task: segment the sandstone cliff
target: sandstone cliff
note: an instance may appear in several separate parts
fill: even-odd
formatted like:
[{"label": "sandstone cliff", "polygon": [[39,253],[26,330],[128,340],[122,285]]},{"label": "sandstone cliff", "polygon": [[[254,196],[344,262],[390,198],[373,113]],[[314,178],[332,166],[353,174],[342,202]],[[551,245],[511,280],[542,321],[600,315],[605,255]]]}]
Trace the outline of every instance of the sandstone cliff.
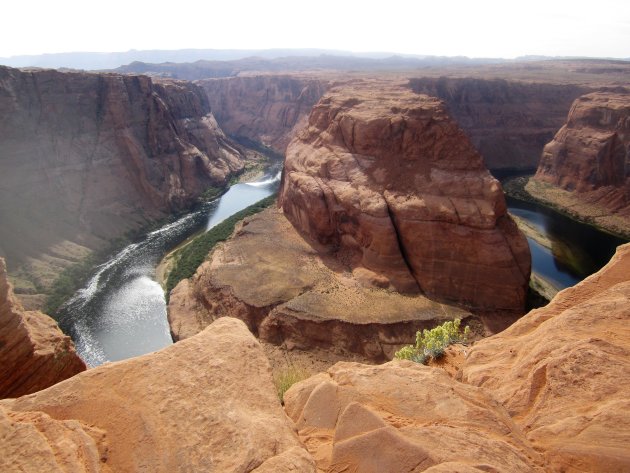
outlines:
[{"label": "sandstone cliff", "polygon": [[447,104],[449,111],[469,136],[472,142],[482,155],[487,167],[492,170],[509,169],[535,169],[538,164],[542,149],[565,120],[566,114],[575,98],[591,90],[584,86],[568,84],[565,85],[489,79],[439,77],[441,78],[410,78],[410,85],[414,91],[438,97]]},{"label": "sandstone cliff", "polygon": [[25,311],[15,297],[7,277],[4,260],[0,258],[0,398],[17,397],[44,389],[85,370],[86,366],[76,353],[72,341],[61,332],[54,320],[42,312]]},{"label": "sandstone cliff", "polygon": [[546,455],[551,471],[623,472],[630,466],[630,453],[627,447],[630,442],[630,315],[630,245],[620,246],[608,265],[576,286],[560,292],[548,306],[532,311],[502,333],[477,343],[472,349],[462,369],[462,381],[481,387],[493,394],[536,447]]},{"label": "sandstone cliff", "polygon": [[[630,236],[630,93],[597,92],[582,96],[573,103],[565,125],[558,131],[552,141],[545,145],[535,179],[527,189],[534,195],[577,215],[591,219],[600,225]],[[550,184],[558,189],[555,193],[553,188],[540,184]]]},{"label": "sandstone cliff", "polygon": [[154,219],[190,206],[206,188],[225,184],[231,174],[243,168],[242,157],[218,127],[210,111],[206,96],[199,87],[183,82],[156,82],[147,77],[110,74],[66,73],[49,70],[23,71],[0,66],[0,212],[3,221],[0,230],[0,253],[7,257],[10,268],[29,257],[42,258],[42,253],[58,259],[60,255],[51,248],[68,241],[90,248]]},{"label": "sandstone cliff", "polygon": [[313,105],[317,102],[328,86],[328,81],[324,79],[313,79],[298,76],[263,75],[202,80],[197,82],[206,92],[214,115],[225,132],[235,136],[244,137],[264,144],[283,154],[287,145],[296,132],[304,125]]},{"label": "sandstone cliff", "polygon": [[372,274],[376,284],[409,293],[420,291],[429,296],[480,310],[523,310],[530,271],[530,257],[527,242],[507,213],[501,186],[487,171],[480,156],[463,132],[446,113],[444,105],[438,100],[392,84],[366,81],[330,89],[312,110],[308,125],[288,146],[279,201],[287,217],[299,231],[318,242],[336,249],[339,258]]},{"label": "sandstone cliff", "polygon": [[281,407],[272,384],[269,365],[259,344],[240,321],[225,317],[199,335],[158,352],[122,362],[109,364],[88,371],[39,393],[0,402],[0,469],[4,472],[32,471],[177,472],[315,472],[313,461],[301,445]]},{"label": "sandstone cliff", "polygon": [[380,366],[369,366],[356,363],[339,363],[327,371],[294,385],[285,395],[285,410],[296,424],[300,437],[317,463],[318,471],[477,472],[483,471],[510,472],[627,472],[630,465],[630,338],[630,245],[624,245],[605,268],[576,286],[563,291],[546,307],[532,311],[504,332],[476,343],[470,348],[455,381],[440,369],[397,360]]}]

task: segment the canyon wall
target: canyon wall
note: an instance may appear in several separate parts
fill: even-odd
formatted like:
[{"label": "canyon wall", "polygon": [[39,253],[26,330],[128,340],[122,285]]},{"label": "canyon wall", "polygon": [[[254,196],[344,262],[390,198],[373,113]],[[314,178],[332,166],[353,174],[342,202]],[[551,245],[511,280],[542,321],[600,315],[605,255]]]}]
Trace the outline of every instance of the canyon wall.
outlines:
[{"label": "canyon wall", "polygon": [[63,334],[53,319],[45,314],[35,311],[25,311],[21,305],[15,298],[11,285],[8,281],[4,260],[0,259],[0,398],[17,397],[39,391],[68,378],[86,369],[84,362],[77,355],[73,344],[69,337]]},{"label": "canyon wall", "polygon": [[298,230],[317,242],[337,249],[338,257],[355,267],[362,267],[379,286],[409,293],[420,291],[428,296],[478,310],[523,310],[530,271],[530,257],[527,242],[507,213],[501,186],[489,173],[465,134],[447,114],[443,103],[437,99],[413,93],[405,87],[370,80],[330,89],[312,110],[308,125],[288,146],[279,200],[285,214]]},{"label": "canyon wall", "polygon": [[23,71],[0,66],[0,210],[3,221],[0,230],[0,253],[7,257],[9,265],[48,252],[59,258],[51,248],[66,241],[93,248],[151,220],[188,207],[207,187],[224,185],[232,174],[243,167],[241,154],[217,126],[204,93],[199,87],[184,82],[154,81],[147,77],[110,74],[66,73],[50,70]]},{"label": "canyon wall", "polygon": [[544,148],[536,175],[527,188],[533,195],[587,219],[592,219],[601,226],[630,236],[630,93],[596,92],[579,97],[572,105],[565,124]]},{"label": "canyon wall", "polygon": [[287,145],[297,130],[303,126],[313,105],[317,102],[328,86],[328,80],[296,76],[268,75],[214,79],[206,79],[195,82],[206,91],[212,111],[224,131],[230,135],[247,138],[272,148],[279,153],[284,154]]},{"label": "canyon wall", "polygon": [[514,170],[532,170],[536,168],[543,148],[564,121],[573,100],[580,95],[592,90],[586,86],[537,83],[495,79],[457,78],[442,77],[438,78],[410,78],[410,86],[416,93],[423,93],[440,98],[447,104],[449,111],[459,124],[468,134],[473,144],[482,155],[487,167],[493,170],[507,169]]}]

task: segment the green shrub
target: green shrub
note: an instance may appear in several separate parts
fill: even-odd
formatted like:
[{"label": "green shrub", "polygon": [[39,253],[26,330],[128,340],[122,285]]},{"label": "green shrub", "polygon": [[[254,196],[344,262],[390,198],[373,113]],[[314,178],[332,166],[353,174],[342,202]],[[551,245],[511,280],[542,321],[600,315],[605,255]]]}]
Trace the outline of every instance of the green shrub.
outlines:
[{"label": "green shrub", "polygon": [[462,333],[460,329],[461,322],[460,318],[453,321],[449,321],[430,330],[425,329],[416,333],[416,344],[403,347],[395,353],[395,358],[400,359],[405,359],[424,364],[431,359],[438,359],[443,356],[447,347],[454,343],[465,342],[470,333],[470,329],[467,325]]},{"label": "green shrub", "polygon": [[183,247],[175,253],[173,267],[169,273],[166,282],[166,290],[167,298],[171,290],[182,280],[192,277],[198,268],[218,242],[227,240],[232,234],[237,223],[244,218],[259,212],[268,207],[274,202],[276,196],[272,195],[232,215],[209,230],[193,239],[190,243]]},{"label": "green shrub", "polygon": [[274,384],[276,388],[279,399],[284,404],[284,395],[289,388],[294,384],[309,377],[308,373],[304,368],[293,365],[289,365],[279,373],[274,375]]}]

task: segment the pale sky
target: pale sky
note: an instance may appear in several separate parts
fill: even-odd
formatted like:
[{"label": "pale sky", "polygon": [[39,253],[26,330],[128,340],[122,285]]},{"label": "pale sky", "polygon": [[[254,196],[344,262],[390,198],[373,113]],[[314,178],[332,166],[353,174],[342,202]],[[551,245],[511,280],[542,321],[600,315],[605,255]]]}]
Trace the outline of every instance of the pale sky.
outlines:
[{"label": "pale sky", "polygon": [[324,48],[364,52],[392,52],[433,55],[512,58],[523,55],[560,55],[630,58],[630,0],[564,1],[544,0],[381,0],[377,1],[331,0],[224,0],[220,1],[174,0],[37,0],[23,1],[5,0],[1,6],[0,57],[16,55],[79,51],[114,52],[135,49],[176,49],[191,48],[206,49]]}]

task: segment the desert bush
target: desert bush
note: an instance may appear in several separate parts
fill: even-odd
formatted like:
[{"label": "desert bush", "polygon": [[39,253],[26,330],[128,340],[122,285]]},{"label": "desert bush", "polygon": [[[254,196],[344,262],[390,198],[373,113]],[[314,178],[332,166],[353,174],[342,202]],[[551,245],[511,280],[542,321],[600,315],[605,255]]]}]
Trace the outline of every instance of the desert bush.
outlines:
[{"label": "desert bush", "polygon": [[294,365],[289,365],[280,372],[275,374],[273,378],[279,399],[284,404],[284,395],[289,388],[294,384],[305,379],[309,376],[308,372],[302,367]]},{"label": "desert bush", "polygon": [[416,333],[416,341],[415,345],[409,345],[402,348],[395,353],[395,358],[400,359],[405,359],[424,364],[431,359],[438,359],[443,356],[447,347],[454,343],[465,342],[471,331],[467,325],[463,331],[460,330],[461,322],[460,318],[453,321],[449,321],[430,330],[425,329]]}]

